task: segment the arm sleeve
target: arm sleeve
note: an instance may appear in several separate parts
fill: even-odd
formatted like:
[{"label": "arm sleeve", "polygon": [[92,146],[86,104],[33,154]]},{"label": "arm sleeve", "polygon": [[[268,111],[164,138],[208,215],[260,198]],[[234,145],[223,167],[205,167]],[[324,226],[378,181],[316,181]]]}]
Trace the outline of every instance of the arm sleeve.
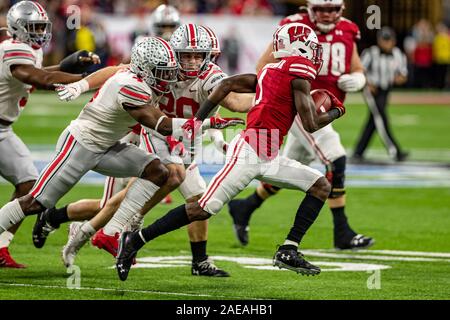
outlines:
[{"label": "arm sleeve", "polygon": [[212,91],[221,81],[227,77],[227,74],[222,71],[219,67],[217,67],[210,71],[210,72],[207,77],[203,80],[201,93],[202,97],[202,100],[205,100]]},{"label": "arm sleeve", "polygon": [[119,104],[123,106],[125,103],[129,107],[134,106],[138,107],[149,103],[151,100],[151,94],[142,90],[142,89],[132,85],[125,85],[120,88],[117,97]]}]

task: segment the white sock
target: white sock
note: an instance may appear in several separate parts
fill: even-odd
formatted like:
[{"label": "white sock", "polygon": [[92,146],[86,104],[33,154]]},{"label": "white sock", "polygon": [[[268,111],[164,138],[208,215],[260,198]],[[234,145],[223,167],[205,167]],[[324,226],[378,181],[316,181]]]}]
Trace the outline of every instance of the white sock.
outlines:
[{"label": "white sock", "polygon": [[292,245],[298,247],[299,244],[296,242],[289,240],[286,239],[283,244],[284,245]]},{"label": "white sock", "polygon": [[0,209],[0,234],[1,234],[6,231],[11,227],[21,221],[25,218],[25,215],[22,210],[19,203],[18,199],[16,199],[8,203]]},{"label": "white sock", "polygon": [[121,233],[123,229],[131,218],[137,213],[140,213],[146,202],[150,200],[160,187],[159,187],[150,181],[143,179],[137,179],[130,187],[126,195],[119,208],[112,218],[104,228],[103,232],[107,235],[113,236],[117,233]]},{"label": "white sock", "polygon": [[0,236],[0,248],[9,247],[9,245],[11,242],[14,236],[15,235],[8,231],[4,231]]},{"label": "white sock", "polygon": [[87,222],[83,223],[83,224],[80,228],[80,229],[85,235],[89,237],[89,238],[95,234],[97,230],[95,230],[92,226],[88,220]]}]

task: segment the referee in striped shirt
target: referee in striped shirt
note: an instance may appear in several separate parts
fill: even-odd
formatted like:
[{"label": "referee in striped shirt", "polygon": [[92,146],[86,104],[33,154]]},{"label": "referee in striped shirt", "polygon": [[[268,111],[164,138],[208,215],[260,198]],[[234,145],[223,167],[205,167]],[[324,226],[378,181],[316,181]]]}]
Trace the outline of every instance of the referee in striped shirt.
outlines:
[{"label": "referee in striped shirt", "polygon": [[387,149],[390,156],[397,161],[404,161],[409,154],[401,149],[398,143],[394,138],[390,128],[386,110],[387,108],[388,97],[393,85],[401,85],[405,83],[407,79],[407,62],[406,57],[396,45],[396,36],[394,30],[388,27],[384,27],[377,32],[377,45],[371,47],[363,51],[361,58],[362,63],[366,71],[367,81],[367,85],[364,90],[364,96],[370,112],[368,120],[363,130],[356,147],[353,157],[354,161],[362,161],[364,153],[375,131],[377,131]]}]

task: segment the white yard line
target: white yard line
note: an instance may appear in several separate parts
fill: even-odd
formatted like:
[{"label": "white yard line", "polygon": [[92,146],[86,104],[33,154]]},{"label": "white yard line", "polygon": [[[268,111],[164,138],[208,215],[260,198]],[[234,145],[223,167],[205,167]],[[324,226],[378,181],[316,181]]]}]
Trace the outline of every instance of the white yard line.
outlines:
[{"label": "white yard line", "polygon": [[126,289],[120,289],[92,287],[83,287],[71,289],[65,286],[49,285],[31,284],[13,283],[6,283],[0,282],[0,286],[21,287],[31,287],[49,289],[62,289],[73,290],[75,291],[80,290],[110,292],[115,292],[119,293],[124,292],[144,294],[154,294],[172,296],[198,297],[215,298],[233,299],[242,300],[260,300],[255,298],[245,297],[232,297],[216,295],[204,294],[199,294],[176,292],[172,292],[154,291],[148,290]]}]

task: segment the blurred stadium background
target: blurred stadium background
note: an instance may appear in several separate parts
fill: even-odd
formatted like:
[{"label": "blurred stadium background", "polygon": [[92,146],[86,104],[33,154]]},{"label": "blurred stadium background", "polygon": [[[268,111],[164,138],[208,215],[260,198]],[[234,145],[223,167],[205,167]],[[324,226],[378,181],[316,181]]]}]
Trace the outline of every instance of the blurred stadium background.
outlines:
[{"label": "blurred stadium background", "polygon": [[[383,265],[381,290],[367,290],[367,272],[325,272],[313,280],[282,272],[251,270],[222,257],[253,257],[268,258],[287,231],[301,195],[287,190],[269,202],[253,220],[250,244],[246,249],[237,246],[231,230],[231,220],[226,211],[213,220],[210,227],[209,253],[222,256],[217,262],[231,272],[232,277],[224,281],[212,279],[192,279],[187,259],[176,268],[157,268],[158,263],[146,260],[152,270],[136,269],[125,285],[119,285],[111,257],[93,248],[85,248],[76,262],[82,267],[82,291],[66,289],[66,271],[59,260],[58,254],[66,239],[65,229],[50,237],[45,248],[37,252],[31,244],[31,230],[34,218],[25,221],[11,247],[16,258],[30,267],[26,270],[0,270],[0,298],[5,299],[234,299],[448,299],[450,284],[448,274],[450,260],[450,141],[447,136],[450,117],[450,33],[450,0],[347,0],[345,16],[356,22],[362,31],[362,39],[358,45],[360,51],[376,43],[376,31],[366,28],[367,7],[375,3],[381,7],[381,24],[392,26],[398,34],[398,45],[407,53],[410,72],[409,83],[393,92],[390,111],[394,133],[411,156],[406,163],[398,164],[390,160],[378,138],[372,141],[367,165],[350,165],[348,174],[349,218],[358,229],[377,239],[377,244],[368,252],[341,254],[328,251],[332,246],[331,217],[328,209],[324,209],[305,241],[304,247],[311,250],[308,254],[325,269],[338,262]],[[282,16],[295,13],[306,1],[244,0],[194,0],[172,1],[107,0],[89,1],[63,0],[59,1],[40,1],[50,14],[53,25],[53,41],[46,51],[46,65],[54,64],[69,53],[82,49],[95,51],[102,57],[103,65],[115,65],[128,58],[133,39],[137,34],[151,30],[151,12],[161,3],[173,4],[180,10],[182,22],[198,22],[212,27],[220,37],[223,53],[218,62],[227,73],[254,72],[254,64],[270,40],[272,33]],[[53,93],[34,93],[14,129],[30,148],[40,170],[51,157],[55,143],[60,133],[79,112],[90,96],[86,94],[73,103],[60,103]],[[368,112],[360,93],[348,96],[346,116],[335,124],[350,155]],[[185,230],[179,230],[156,241],[142,251],[143,256],[160,256],[169,253],[175,256],[189,256],[189,249]],[[92,174],[60,201],[60,205],[83,198],[96,198],[102,195],[102,177]],[[67,7],[77,5],[81,10],[81,28],[73,30],[66,29]],[[0,185],[0,203],[7,203],[13,187],[3,181]],[[14,1],[0,1],[0,25],[5,25],[4,16]],[[166,212],[168,207],[159,206],[146,219],[147,223]],[[202,165],[202,172],[209,177],[218,168],[217,164]],[[444,82],[437,81],[436,73],[444,69],[448,72]],[[175,206],[182,202],[181,197],[175,195]]]}]

